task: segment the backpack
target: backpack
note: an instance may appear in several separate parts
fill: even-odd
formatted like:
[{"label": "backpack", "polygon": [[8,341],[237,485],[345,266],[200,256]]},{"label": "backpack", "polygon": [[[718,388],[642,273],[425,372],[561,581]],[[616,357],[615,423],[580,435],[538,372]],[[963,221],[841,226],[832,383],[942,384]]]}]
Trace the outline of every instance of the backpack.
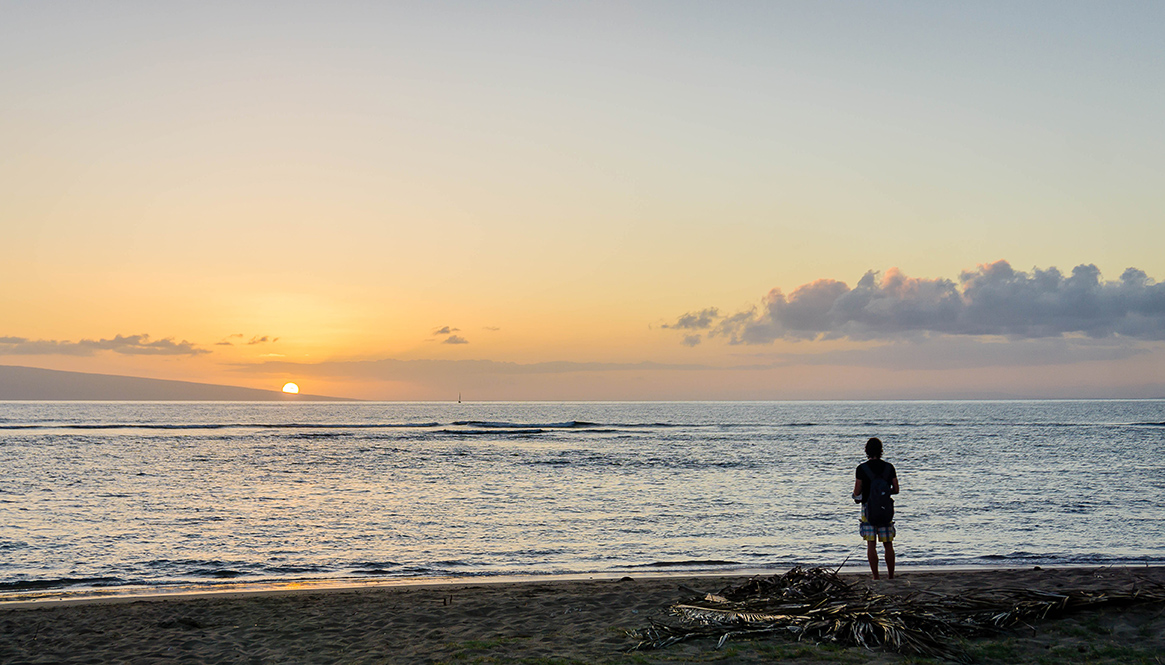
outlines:
[{"label": "backpack", "polygon": [[893,500],[891,496],[891,486],[889,474],[892,467],[888,463],[884,463],[881,475],[875,476],[870,465],[867,463],[862,465],[865,474],[870,480],[870,490],[866,506],[866,517],[868,522],[875,526],[887,526],[892,522],[894,513]]}]

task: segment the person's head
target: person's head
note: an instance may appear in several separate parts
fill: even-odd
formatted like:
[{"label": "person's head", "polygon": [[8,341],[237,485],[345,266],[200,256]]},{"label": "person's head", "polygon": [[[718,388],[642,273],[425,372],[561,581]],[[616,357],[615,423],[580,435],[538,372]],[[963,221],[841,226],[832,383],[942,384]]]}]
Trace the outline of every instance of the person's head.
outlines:
[{"label": "person's head", "polygon": [[865,450],[867,457],[880,459],[883,452],[883,444],[879,438],[873,437],[868,440],[865,447]]}]

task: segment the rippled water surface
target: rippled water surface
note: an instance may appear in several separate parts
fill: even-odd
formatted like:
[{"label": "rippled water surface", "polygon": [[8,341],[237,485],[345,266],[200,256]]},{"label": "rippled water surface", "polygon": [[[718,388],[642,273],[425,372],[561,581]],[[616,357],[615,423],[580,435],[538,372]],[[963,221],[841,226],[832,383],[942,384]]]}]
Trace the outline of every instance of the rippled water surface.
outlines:
[{"label": "rippled water surface", "polygon": [[1165,562],[1165,468],[1165,401],[1033,401],[1023,402],[558,403],[0,403],[0,592],[76,586],[368,577],[606,572],[665,567],[757,567],[839,563],[861,551],[855,507],[849,497],[866,437],[880,436],[904,488],[897,502],[899,565]]}]

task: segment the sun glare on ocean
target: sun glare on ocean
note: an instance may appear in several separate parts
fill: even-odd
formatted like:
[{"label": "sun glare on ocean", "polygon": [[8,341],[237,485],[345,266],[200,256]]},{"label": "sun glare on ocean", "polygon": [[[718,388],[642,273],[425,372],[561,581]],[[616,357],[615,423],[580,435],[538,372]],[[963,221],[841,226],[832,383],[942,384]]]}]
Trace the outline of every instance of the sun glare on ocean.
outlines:
[{"label": "sun glare on ocean", "polygon": [[282,388],[282,392],[290,394],[295,394],[299,393],[299,387],[296,383],[288,382]]}]

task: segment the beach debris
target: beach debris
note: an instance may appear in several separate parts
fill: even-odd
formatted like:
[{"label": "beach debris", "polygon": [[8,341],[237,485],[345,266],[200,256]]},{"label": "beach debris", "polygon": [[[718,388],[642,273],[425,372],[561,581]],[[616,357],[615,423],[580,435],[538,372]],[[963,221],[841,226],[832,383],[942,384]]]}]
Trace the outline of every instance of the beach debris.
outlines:
[{"label": "beach debris", "polygon": [[668,620],[655,620],[646,628],[628,632],[639,641],[631,651],[657,649],[683,641],[702,638],[715,639],[719,649],[731,639],[772,637],[894,651],[902,654],[969,662],[971,658],[959,647],[959,639],[984,635],[1088,607],[1142,603],[1165,603],[1165,586],[1136,587],[1128,591],[1066,591],[1057,593],[1021,588],[984,589],[950,596],[926,591],[905,594],[882,594],[845,582],[834,569],[796,567],[782,575],[755,577],[738,586],[726,588],[715,594],[696,592],[691,599],[667,607]]}]

